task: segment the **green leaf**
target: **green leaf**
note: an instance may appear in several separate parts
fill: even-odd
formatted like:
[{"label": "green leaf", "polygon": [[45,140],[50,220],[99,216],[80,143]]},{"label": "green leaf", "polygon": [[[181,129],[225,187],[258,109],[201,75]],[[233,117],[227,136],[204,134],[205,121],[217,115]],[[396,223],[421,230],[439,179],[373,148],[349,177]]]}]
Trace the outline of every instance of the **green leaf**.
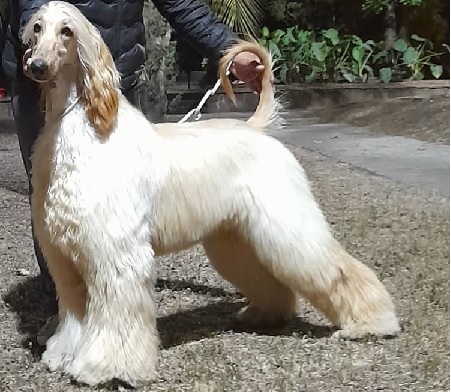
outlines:
[{"label": "green leaf", "polygon": [[325,60],[327,56],[329,51],[324,42],[314,42],[311,47],[313,55],[318,61],[322,62]]},{"label": "green leaf", "polygon": [[299,63],[303,61],[306,56],[306,52],[304,47],[301,47],[292,53],[292,57],[294,61]]},{"label": "green leaf", "polygon": [[339,34],[337,30],[332,28],[330,28],[321,32],[324,37],[329,39],[333,45],[337,45],[340,41],[339,36]]},{"label": "green leaf", "polygon": [[275,59],[279,59],[282,57],[281,52],[279,48],[274,42],[270,41],[269,41],[268,45],[268,49],[272,55],[273,55]]},{"label": "green leaf", "polygon": [[419,42],[425,42],[426,40],[426,39],[421,37],[416,34],[412,34],[411,36],[411,40],[412,39]]},{"label": "green leaf", "polygon": [[225,24],[238,34],[247,37],[257,37],[260,33],[261,21],[262,23],[264,15],[263,0],[257,0],[249,1],[247,0],[213,0],[209,3],[214,14]]},{"label": "green leaf", "polygon": [[408,46],[405,40],[403,39],[397,39],[393,44],[393,49],[397,51],[402,53],[405,52],[408,47]]},{"label": "green leaf", "polygon": [[373,69],[370,65],[366,64],[365,66],[364,64],[363,70],[367,71],[367,73],[372,75],[374,74],[374,70]]},{"label": "green leaf", "polygon": [[421,5],[421,4],[423,0],[400,0],[400,3],[405,6],[417,6]]},{"label": "green leaf", "polygon": [[364,54],[364,48],[360,46],[359,46],[352,48],[352,55],[353,59],[357,61],[360,64],[362,62]]},{"label": "green leaf", "polygon": [[345,80],[346,80],[351,83],[353,83],[355,81],[356,77],[354,74],[348,71],[344,71],[344,69],[341,73]]},{"label": "green leaf", "polygon": [[382,82],[386,83],[390,82],[392,76],[392,72],[391,68],[385,67],[387,68],[381,68],[379,71],[379,78],[380,78]]},{"label": "green leaf", "polygon": [[293,35],[293,30],[294,29],[290,28],[286,31],[288,32],[283,36],[282,41],[285,45],[289,45],[291,43],[296,43],[296,40],[294,36]]},{"label": "green leaf", "polygon": [[424,74],[420,71],[422,70],[418,70],[418,71],[414,73],[412,77],[414,81],[415,80],[423,80],[424,78]]},{"label": "green leaf", "polygon": [[311,34],[311,32],[303,30],[299,30],[297,34],[297,41],[301,43],[308,41],[309,41]]},{"label": "green leaf", "polygon": [[443,68],[441,65],[431,64],[430,63],[429,67],[432,74],[434,78],[439,79],[443,72]]},{"label": "green leaf", "polygon": [[285,31],[281,30],[282,29],[278,29],[273,32],[273,37],[277,39],[277,40],[284,36],[285,35]]},{"label": "green leaf", "polygon": [[309,83],[314,82],[316,79],[317,74],[315,70],[316,69],[312,69],[311,73],[305,76],[305,81]]},{"label": "green leaf", "polygon": [[288,66],[284,63],[281,68],[280,71],[280,78],[283,83],[286,84],[287,80]]},{"label": "green leaf", "polygon": [[404,53],[403,54],[403,61],[407,64],[411,64],[415,62],[419,59],[420,55],[420,54],[417,50],[412,47],[408,47]]},{"label": "green leaf", "polygon": [[265,38],[269,37],[270,33],[268,28],[266,26],[262,28],[262,37],[266,37]]},{"label": "green leaf", "polygon": [[375,63],[380,59],[387,56],[387,51],[385,50],[383,50],[373,55],[372,62]]},{"label": "green leaf", "polygon": [[351,37],[352,42],[358,45],[364,44],[363,43],[362,39],[359,36],[353,35]]}]

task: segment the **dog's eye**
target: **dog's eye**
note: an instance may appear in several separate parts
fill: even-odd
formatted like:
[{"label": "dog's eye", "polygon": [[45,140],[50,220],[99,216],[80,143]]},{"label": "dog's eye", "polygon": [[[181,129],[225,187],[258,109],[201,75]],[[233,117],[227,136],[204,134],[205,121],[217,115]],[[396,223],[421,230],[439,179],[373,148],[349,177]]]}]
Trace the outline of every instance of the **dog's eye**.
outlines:
[{"label": "dog's eye", "polygon": [[35,33],[37,33],[41,32],[41,25],[39,23],[35,23],[33,28]]},{"label": "dog's eye", "polygon": [[67,27],[63,27],[61,31],[62,35],[66,36],[67,37],[71,37],[73,36],[73,32],[72,31],[69,27],[65,26]]}]

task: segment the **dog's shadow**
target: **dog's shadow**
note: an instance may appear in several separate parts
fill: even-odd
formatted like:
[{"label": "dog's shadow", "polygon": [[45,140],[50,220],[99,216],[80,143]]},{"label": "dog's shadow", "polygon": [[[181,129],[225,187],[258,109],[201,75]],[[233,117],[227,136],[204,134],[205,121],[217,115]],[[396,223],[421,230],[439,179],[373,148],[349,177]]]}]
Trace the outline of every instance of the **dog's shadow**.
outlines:
[{"label": "dog's shadow", "polygon": [[[237,322],[235,315],[244,304],[239,294],[234,295],[228,291],[219,288],[193,283],[188,281],[159,279],[157,283],[157,290],[163,288],[177,291],[189,289],[195,293],[206,294],[217,298],[213,303],[194,309],[159,317],[157,321],[158,330],[160,334],[161,344],[164,349],[170,348],[186,343],[216,336],[226,331],[245,332],[254,332],[267,335],[293,335],[293,333],[318,338],[328,337],[336,330],[332,327],[314,325],[295,317],[290,323],[282,328],[270,330],[258,330]],[[52,297],[44,295],[40,290],[38,277],[33,277],[13,287],[3,298],[9,309],[18,315],[18,330],[24,337],[22,344],[24,348],[29,348],[34,356],[39,358],[44,348],[37,343],[36,338],[38,331],[45,323],[48,317],[56,313],[56,303]]]}]

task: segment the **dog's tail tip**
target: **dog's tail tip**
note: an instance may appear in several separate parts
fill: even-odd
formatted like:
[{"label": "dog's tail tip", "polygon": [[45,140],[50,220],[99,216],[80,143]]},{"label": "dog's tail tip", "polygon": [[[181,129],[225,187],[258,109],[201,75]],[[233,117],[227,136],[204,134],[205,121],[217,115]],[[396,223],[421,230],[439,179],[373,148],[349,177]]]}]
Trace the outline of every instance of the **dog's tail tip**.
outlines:
[{"label": "dog's tail tip", "polygon": [[280,121],[279,110],[280,104],[274,95],[272,66],[273,68],[273,64],[271,54],[262,46],[256,42],[238,41],[239,42],[230,47],[220,61],[219,71],[219,75],[223,89],[227,96],[236,104],[236,98],[233,92],[232,85],[227,75],[227,69],[230,63],[235,57],[238,54],[245,51],[253,53],[259,57],[264,67],[264,70],[261,79],[261,84],[262,88],[258,105],[254,114],[249,118],[248,123],[255,129],[263,131],[269,126]]}]

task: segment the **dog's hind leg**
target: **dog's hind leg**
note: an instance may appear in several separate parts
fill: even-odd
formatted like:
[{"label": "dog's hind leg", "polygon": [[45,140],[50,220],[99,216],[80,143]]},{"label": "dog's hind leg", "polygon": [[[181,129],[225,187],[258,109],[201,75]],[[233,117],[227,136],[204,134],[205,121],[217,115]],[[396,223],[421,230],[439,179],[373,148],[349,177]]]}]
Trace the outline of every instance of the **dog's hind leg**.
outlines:
[{"label": "dog's hind leg", "polygon": [[310,302],[336,325],[343,329],[339,333],[342,337],[357,338],[367,334],[382,335],[393,335],[399,331],[399,326],[396,318],[392,301],[387,291],[372,270],[349,255],[334,239],[324,218],[312,195],[304,178],[292,172],[290,177],[276,176],[270,187],[256,189],[260,192],[255,192],[248,206],[249,216],[243,222],[243,227],[259,258],[280,282],[307,298]]},{"label": "dog's hind leg", "polygon": [[221,230],[207,238],[203,243],[206,253],[215,269],[227,280],[231,283],[250,301],[249,305],[242,309],[238,315],[239,319],[247,324],[262,327],[275,327],[283,325],[296,312],[297,299],[296,294],[288,287],[275,278],[260,261],[251,245],[235,230]]}]

